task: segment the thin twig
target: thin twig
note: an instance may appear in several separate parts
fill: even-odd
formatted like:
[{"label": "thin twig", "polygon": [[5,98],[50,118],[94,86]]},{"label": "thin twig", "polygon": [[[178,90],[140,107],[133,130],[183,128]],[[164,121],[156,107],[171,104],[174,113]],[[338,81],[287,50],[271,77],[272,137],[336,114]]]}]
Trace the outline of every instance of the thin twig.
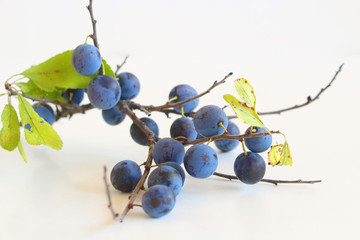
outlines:
[{"label": "thin twig", "polygon": [[[261,179],[260,181],[262,182],[271,183],[275,185],[282,184],[310,184],[319,183],[323,180],[305,180],[305,181],[300,179],[298,180],[283,180],[265,179]],[[232,180],[239,180],[236,176],[216,172],[212,175]]]},{"label": "thin twig", "polygon": [[[57,100],[53,100],[45,98],[38,98],[32,97],[24,93],[20,93],[23,97],[33,101],[36,102],[53,104],[57,106],[60,106],[62,110],[61,111],[57,111],[55,118],[56,121],[60,119],[61,118],[71,116],[75,113],[84,113],[89,110],[94,108],[91,104],[79,105],[68,103],[64,103]],[[8,89],[8,93],[11,97],[19,94],[11,88]]]},{"label": "thin twig", "polygon": [[[93,40],[95,48],[96,46],[100,51],[98,40],[96,26],[97,22],[94,17],[93,11],[93,7],[92,0],[89,0],[89,6],[88,4],[87,8],[89,12],[92,24],[93,32],[90,36]],[[99,71],[99,75],[103,75],[104,73],[103,65],[101,65]]]},{"label": "thin twig", "polygon": [[213,89],[219,85],[225,83],[226,79],[230,77],[233,73],[231,72],[225,76],[221,81],[215,81],[211,87],[207,90],[198,95],[183,101],[178,102],[174,103],[168,103],[163,105],[157,106],[149,105],[151,106],[143,106],[143,108],[147,109],[149,112],[163,110],[171,108],[181,107],[182,106],[186,103],[194,100],[203,96],[207,94]]},{"label": "thin twig", "polygon": [[[84,113],[89,110],[94,109],[94,106],[91,104],[86,104],[75,107],[62,107],[61,111],[58,111],[56,112],[55,121],[59,120],[61,118],[65,118],[69,116],[70,118],[73,114],[78,113]],[[74,105],[73,103],[72,106]]]},{"label": "thin twig", "polygon": [[306,102],[302,104],[296,105],[292,107],[285,108],[280,110],[265,112],[258,112],[258,115],[265,115],[276,114],[280,114],[284,112],[300,108],[306,106],[315,101],[318,99],[319,99],[320,95],[328,89],[335,80],[338,75],[341,71],[344,64],[345,63],[341,64],[335,74],[331,80],[325,87],[320,89],[320,90],[315,97],[308,96]]},{"label": "thin twig", "polygon": [[114,73],[116,76],[118,74],[119,70],[123,67],[126,62],[128,58],[128,57],[127,55],[121,64],[116,66],[117,67],[115,72]]},{"label": "thin twig", "polygon": [[106,193],[108,201],[108,208],[109,208],[114,219],[117,217],[118,217],[118,213],[116,213],[113,207],[112,200],[109,187],[109,184],[107,180],[107,169],[105,165],[104,167],[104,175],[103,177],[105,185]]},{"label": "thin twig", "polygon": [[149,146],[148,156],[145,165],[145,169],[143,174],[130,197],[129,201],[125,208],[121,214],[117,219],[118,221],[123,222],[124,219],[128,213],[132,208],[134,205],[134,203],[141,189],[143,189],[143,187],[148,176],[150,172],[150,168],[152,163],[152,155],[153,151],[154,143],[151,143]]},{"label": "thin twig", "polygon": [[239,140],[239,141],[246,138],[251,138],[264,136],[272,134],[283,134],[279,131],[270,131],[270,133],[266,132],[262,133],[258,132],[259,133],[252,133],[250,130],[249,132],[241,135],[232,135],[227,133],[221,134],[223,135],[218,135],[210,137],[206,137],[199,139],[183,141],[183,145],[190,145],[212,141],[223,139],[235,140]]},{"label": "thin twig", "polygon": [[[341,71],[344,64],[345,63],[341,64],[333,77],[329,83],[324,87],[320,89],[320,90],[315,97],[308,96],[306,102],[290,107],[274,111],[262,112],[258,112],[258,115],[264,115],[279,114],[306,106],[315,101],[319,99],[320,95],[328,89],[335,80]],[[229,116],[229,119],[236,118],[238,118],[235,116]]]},{"label": "thin twig", "polygon": [[97,34],[96,28],[96,24],[97,22],[94,17],[93,10],[92,0],[89,0],[89,6],[88,4],[87,8],[89,12],[92,24],[93,31],[92,35],[89,36],[93,39],[94,45],[96,47],[99,49],[100,49],[99,46]]},{"label": "thin twig", "polygon": [[291,183],[300,184],[310,184],[319,183],[323,181],[321,180],[300,180],[302,179],[294,180],[279,180],[267,179],[263,179],[260,181],[275,184],[275,185],[280,184],[293,184]]},{"label": "thin twig", "polygon": [[155,142],[159,140],[159,137],[152,132],[147,126],[145,123],[140,120],[130,108],[128,104],[127,105],[125,100],[122,104],[118,105],[117,105],[121,111],[125,114],[130,117],[134,124],[135,124],[141,129],[143,133],[147,136],[148,144],[149,145],[153,142]]},{"label": "thin twig", "polygon": [[135,201],[138,195],[140,190],[144,188],[144,184],[149,174],[152,163],[153,156],[152,156],[154,144],[159,138],[151,131],[152,130],[147,127],[145,123],[141,121],[129,107],[128,104],[123,104],[120,106],[120,110],[124,112],[125,114],[131,118],[134,123],[135,124],[140,128],[147,137],[148,147],[149,145],[148,155],[147,159],[145,163],[145,168],[144,173],[143,173],[141,178],[137,184],[131,195],[128,203],[122,213],[117,219],[118,221],[123,222],[124,219],[128,213],[132,208]]}]

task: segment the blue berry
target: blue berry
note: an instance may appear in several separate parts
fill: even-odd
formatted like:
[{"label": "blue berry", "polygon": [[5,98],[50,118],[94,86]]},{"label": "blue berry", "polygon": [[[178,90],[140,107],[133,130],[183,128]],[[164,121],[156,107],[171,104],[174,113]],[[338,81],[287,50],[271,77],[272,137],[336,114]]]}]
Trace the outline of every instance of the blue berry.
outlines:
[{"label": "blue berry", "polygon": [[175,162],[164,162],[166,163],[162,163],[161,166],[169,166],[175,168],[179,173],[182,179],[182,185],[184,185],[185,179],[185,172],[181,166]]},{"label": "blue berry", "polygon": [[[143,132],[137,125],[133,123],[130,128],[130,134],[133,140],[137,143],[141,145],[147,146],[147,137]],[[159,129],[157,124],[156,123],[156,122],[149,118],[145,117],[144,118],[140,118],[141,121],[145,123],[148,128],[157,136],[159,135]]]},{"label": "blue berry", "polygon": [[136,162],[129,160],[123,160],[116,164],[113,168],[110,176],[111,182],[115,189],[116,189],[123,192],[132,192],[136,186],[142,175],[140,168]]},{"label": "blue berry", "polygon": [[254,184],[258,182],[262,179],[265,174],[266,166],[264,159],[258,154],[253,152],[247,152],[247,154],[243,153],[239,155],[236,159],[234,163],[234,171],[236,176],[243,182],[247,184]]},{"label": "blue berry", "polygon": [[[190,86],[186,84],[180,84],[175,87],[170,91],[169,95],[169,99],[173,99],[171,98],[177,97],[177,99],[172,101],[171,103],[175,103],[186,100],[193,97],[197,96],[198,94],[196,90]],[[183,107],[184,113],[188,113],[192,111],[198,106],[199,102],[199,98],[184,104]],[[178,108],[174,108],[175,112],[181,113],[181,109],[180,107]]]},{"label": "blue berry", "polygon": [[140,89],[140,83],[137,77],[131,73],[127,72],[124,72],[119,74],[118,73],[117,77],[122,90],[121,98],[119,99],[123,100],[127,100],[135,98],[139,93]]},{"label": "blue berry", "polygon": [[182,180],[181,176],[178,171],[174,168],[170,166],[162,165],[158,167],[150,173],[148,180],[148,187],[151,187],[155,185],[164,185],[170,187],[172,191],[173,191],[175,195],[178,195],[182,187]]},{"label": "blue berry", "polygon": [[187,172],[192,176],[198,178],[206,178],[212,175],[215,171],[218,165],[218,161],[216,153],[210,146],[203,144],[196,144],[189,148],[186,153],[184,159],[184,165]]},{"label": "blue berry", "polygon": [[[188,140],[195,140],[197,136],[197,131],[196,133],[195,127],[193,121],[189,118],[183,117],[175,120],[172,124],[170,128],[170,134],[172,138],[180,137],[178,136],[184,137]],[[185,140],[180,138],[179,138],[178,140]]]},{"label": "blue berry", "polygon": [[105,122],[109,124],[110,125],[116,125],[120,123],[124,120],[126,116],[123,112],[118,109],[114,107],[106,110],[102,110],[102,116]]},{"label": "blue berry", "polygon": [[226,128],[228,125],[228,120],[225,113],[224,112],[220,107],[213,105],[206,105],[198,110],[195,114],[193,119],[196,130],[202,135],[207,137],[211,137],[211,136],[223,134],[226,131],[218,124],[222,123],[222,125]]},{"label": "blue berry", "polygon": [[[33,107],[33,108],[36,113],[48,123],[51,125],[52,125],[55,120],[55,114],[51,106],[45,103],[37,103],[31,106]],[[25,125],[24,128],[30,131],[31,131],[32,127],[29,123]]]},{"label": "blue berry", "polygon": [[[215,143],[216,147],[218,147],[221,151],[226,152],[230,151],[234,149],[238,146],[239,142],[238,140],[222,139],[220,140],[216,140]],[[234,135],[240,135],[240,131],[238,127],[231,121],[229,121],[228,124],[227,130],[229,134]]]},{"label": "blue berry", "polygon": [[117,80],[111,76],[105,75],[99,75],[92,79],[88,86],[87,91],[88,96],[90,101],[92,105],[96,107],[104,110],[109,109],[113,107],[117,104],[120,99],[121,93],[121,89],[119,84]]},{"label": "blue berry", "polygon": [[[260,153],[266,151],[271,146],[272,142],[272,135],[267,135],[265,136],[249,138],[245,138],[245,144],[247,148],[253,152]],[[267,131],[265,129],[257,127],[252,127],[253,129],[252,133],[266,133]],[[246,134],[250,132],[251,131],[251,127],[250,127],[246,130]]]},{"label": "blue berry", "polygon": [[84,89],[80,88],[81,89],[68,89],[60,95],[62,96],[62,97],[73,104],[78,105],[81,103],[84,97]]},{"label": "blue berry", "polygon": [[185,151],[184,146],[180,142],[175,140],[171,138],[163,138],[161,139],[155,143],[153,151],[153,157],[156,164],[158,164],[166,162],[175,162],[181,165],[184,159]]},{"label": "blue berry", "polygon": [[94,74],[100,69],[102,61],[102,58],[99,51],[95,46],[88,44],[82,44],[75,48],[72,54],[72,64],[76,72],[83,76],[90,76]]},{"label": "blue berry", "polygon": [[158,218],[163,216],[167,214],[174,208],[176,200],[176,197],[172,190],[168,187],[163,185],[156,185],[151,187],[144,193],[144,194],[142,198],[142,207],[145,212],[150,216],[154,218]]}]

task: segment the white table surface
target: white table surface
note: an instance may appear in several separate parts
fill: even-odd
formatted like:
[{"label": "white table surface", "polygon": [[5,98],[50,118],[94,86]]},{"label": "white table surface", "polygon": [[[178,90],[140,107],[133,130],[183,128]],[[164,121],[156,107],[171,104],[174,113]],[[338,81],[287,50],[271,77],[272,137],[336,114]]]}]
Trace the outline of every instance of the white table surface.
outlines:
[{"label": "white table surface", "polygon": [[[122,224],[114,222],[106,206],[107,202],[102,176],[104,164],[110,169],[120,160],[129,159],[142,163],[146,158],[147,148],[134,143],[129,135],[130,119],[115,127],[109,126],[102,120],[100,111],[92,110],[84,115],[76,115],[71,119],[62,119],[54,125],[64,143],[63,151],[55,151],[46,147],[33,147],[23,142],[29,163],[25,164],[17,152],[0,151],[0,239],[255,239],[359,239],[358,225],[360,195],[359,184],[360,159],[359,154],[359,70],[360,64],[359,1],[229,1],[141,1],[94,1],[94,12],[97,20],[100,49],[104,58],[114,67],[129,54],[129,60],[122,70],[132,72],[140,78],[142,90],[135,102],[158,105],[166,102],[169,90],[177,84],[188,83],[201,92],[232,70],[234,76],[199,101],[201,106],[208,104],[226,105],[221,95],[228,93],[236,94],[232,81],[240,77],[246,77],[255,89],[258,111],[275,110],[304,102],[309,95],[313,96],[328,83],[341,63],[345,63],[342,71],[332,86],[318,100],[307,107],[282,114],[261,117],[269,129],[283,131],[288,138],[294,161],[293,167],[267,167],[265,178],[303,180],[323,179],[323,183],[312,185],[274,185],[261,183],[252,186],[213,177],[203,180],[195,179],[188,176],[173,211],[161,219],[151,219],[139,208],[132,210]],[[87,1],[2,0],[0,4],[0,78],[1,84],[10,76],[66,50],[71,49],[82,43],[91,31],[89,15],[86,9]],[[231,153],[219,153],[219,172],[233,174],[233,160],[243,151],[239,147]],[[167,119],[164,114],[155,113],[151,116],[160,125],[160,137],[168,137],[170,124],[177,116]],[[128,195],[111,190],[115,209],[120,212],[126,204]],[[6,103],[6,97],[0,97],[1,110]],[[243,133],[247,127],[237,121]],[[274,136],[275,140],[282,142],[282,137]],[[231,108],[226,108],[227,114],[231,114]]]}]

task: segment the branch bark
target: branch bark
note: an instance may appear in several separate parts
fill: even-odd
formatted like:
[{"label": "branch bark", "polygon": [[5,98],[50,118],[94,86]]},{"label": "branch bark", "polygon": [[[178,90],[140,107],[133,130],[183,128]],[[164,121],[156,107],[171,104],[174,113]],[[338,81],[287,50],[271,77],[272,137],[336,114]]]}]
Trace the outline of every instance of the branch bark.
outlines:
[{"label": "branch bark", "polygon": [[[93,40],[94,46],[98,48],[100,51],[98,40],[96,26],[97,22],[94,17],[93,10],[93,1],[91,0],[89,0],[89,6],[88,4],[87,8],[89,12],[92,24],[93,32],[90,36]],[[103,65],[102,64],[99,70],[99,75],[103,75],[104,73]]]},{"label": "branch bark", "polygon": [[[294,105],[294,106],[278,110],[265,112],[258,112],[258,115],[265,115],[280,114],[289,111],[304,107],[310,104],[319,99],[320,95],[322,95],[332,84],[336,79],[338,75],[341,71],[344,64],[345,63],[341,64],[331,80],[330,81],[325,87],[321,88],[319,92],[315,95],[315,97],[308,96],[306,102],[305,102],[301,104]],[[234,116],[230,116],[227,118],[232,119],[237,118],[237,116],[233,115]]]},{"label": "branch bark", "polygon": [[117,76],[120,70],[123,66],[123,64],[124,66],[128,58],[128,57],[127,55],[121,64],[116,66],[117,67],[114,73],[116,77],[116,74]]},{"label": "branch bark", "polygon": [[168,103],[163,105],[157,106],[149,105],[151,106],[143,106],[148,112],[157,111],[162,111],[167,109],[180,107],[186,103],[192,101],[205,95],[209,93],[210,93],[210,91],[221,84],[225,83],[226,79],[230,77],[233,73],[231,71],[230,73],[226,75],[223,79],[219,81],[215,81],[211,87],[205,91],[198,95],[183,101],[178,102],[174,103]]},{"label": "branch bark", "polygon": [[89,0],[89,5],[87,7],[88,10],[90,15],[93,31],[92,35],[89,36],[93,39],[94,45],[96,47],[100,50],[98,40],[96,28],[97,21],[95,20],[93,12],[93,1],[91,0]]},{"label": "branch bark", "polygon": [[[323,181],[321,180],[305,180],[305,181],[300,179],[296,180],[284,180],[266,179],[262,179],[261,182],[271,183],[275,185],[282,184],[310,184],[319,183]],[[212,175],[232,180],[239,180],[236,176],[216,172]]]},{"label": "branch bark", "polygon": [[257,137],[265,136],[270,134],[283,134],[279,131],[270,131],[270,133],[267,132],[263,133],[252,133],[250,130],[249,133],[244,134],[240,135],[231,135],[227,133],[220,135],[209,137],[205,137],[200,139],[190,140],[183,141],[183,145],[191,145],[201,143],[218,140],[222,139],[237,140],[241,141],[242,140],[246,138],[250,138]]},{"label": "branch bark", "polygon": [[141,121],[129,107],[127,104],[122,104],[120,110],[122,111],[131,118],[134,123],[144,132],[147,137],[148,146],[149,146],[148,154],[147,159],[145,163],[145,168],[144,173],[143,173],[141,178],[137,184],[131,195],[128,203],[125,208],[121,214],[117,219],[118,221],[123,222],[124,219],[128,213],[132,208],[137,197],[141,189],[145,188],[144,187],[145,182],[150,172],[150,168],[152,164],[152,159],[153,159],[152,155],[155,142],[158,141],[159,138]]},{"label": "branch bark", "polygon": [[108,208],[109,208],[114,219],[117,217],[118,217],[118,213],[116,213],[113,207],[112,200],[109,187],[109,184],[107,180],[107,169],[105,165],[104,167],[104,175],[103,177],[105,185],[106,193],[108,201]]}]

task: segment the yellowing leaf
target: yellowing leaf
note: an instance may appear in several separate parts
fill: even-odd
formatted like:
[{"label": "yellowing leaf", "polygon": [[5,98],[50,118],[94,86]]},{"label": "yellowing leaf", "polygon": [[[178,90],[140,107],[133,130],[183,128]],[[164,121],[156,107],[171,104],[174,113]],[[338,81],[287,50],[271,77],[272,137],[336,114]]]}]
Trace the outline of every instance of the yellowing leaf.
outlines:
[{"label": "yellowing leaf", "polygon": [[263,123],[260,119],[256,111],[245,103],[239,100],[233,96],[229,94],[227,94],[222,97],[230,104],[230,105],[239,119],[241,121],[246,124],[262,128],[267,129]]},{"label": "yellowing leaf", "polygon": [[[24,76],[31,80],[41,89],[45,91],[50,92],[56,91],[56,88],[65,88],[63,89],[72,88],[87,88],[90,81],[94,78],[96,74],[92,76],[82,76],[77,73],[73,68],[71,60],[72,50],[70,50],[57,55],[38,65],[31,67],[20,74]],[[106,75],[110,75],[115,77],[114,73],[104,60],[104,61]]]},{"label": "yellowing leaf", "polygon": [[4,108],[1,117],[2,125],[3,125],[1,130],[0,131],[0,143],[1,147],[9,151],[13,151],[17,146],[20,139],[20,127],[19,120],[17,114],[15,110],[11,104],[7,104]]},{"label": "yellowing leaf", "polygon": [[30,126],[30,130],[24,127],[25,134],[25,138],[28,143],[32,145],[39,145],[43,144],[49,146],[54,149],[59,150],[61,149],[63,144],[62,141],[54,129],[42,118],[36,113],[31,105],[20,95],[18,95],[19,105],[19,111],[21,119],[23,126]]},{"label": "yellowing leaf", "polygon": [[280,144],[275,146],[271,146],[271,149],[268,154],[269,164],[275,166],[289,165],[291,166],[294,164],[293,163],[289,147],[289,146],[286,140],[284,144]]},{"label": "yellowing leaf", "polygon": [[18,144],[17,148],[18,146],[18,150],[23,159],[26,163],[28,163],[27,160],[23,147],[21,141],[19,140]]},{"label": "yellowing leaf", "polygon": [[256,103],[256,99],[253,88],[245,78],[242,78],[235,80],[235,87],[240,96],[250,107],[255,108]]}]

